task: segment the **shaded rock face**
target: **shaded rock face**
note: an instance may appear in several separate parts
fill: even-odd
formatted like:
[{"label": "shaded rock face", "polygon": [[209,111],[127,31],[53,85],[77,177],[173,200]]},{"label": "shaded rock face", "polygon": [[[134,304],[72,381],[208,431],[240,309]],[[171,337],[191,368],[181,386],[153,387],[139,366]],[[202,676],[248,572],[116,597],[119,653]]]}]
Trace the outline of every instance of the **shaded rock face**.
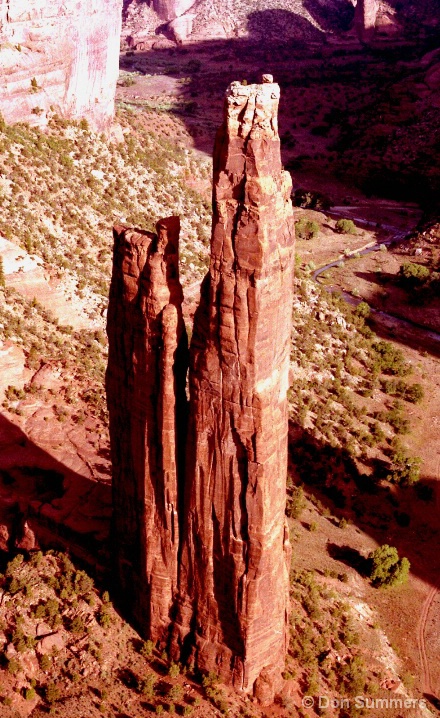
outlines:
[{"label": "shaded rock face", "polygon": [[199,668],[214,670],[241,690],[272,694],[285,664],[289,547],[285,516],[287,451],[287,400],[294,251],[294,235],[290,175],[282,170],[277,122],[279,86],[270,82],[247,86],[234,82],[227,91],[224,122],[216,138],[214,157],[213,227],[210,270],[203,286],[201,303],[196,315],[191,353],[190,380],[190,413],[187,455],[185,510],[186,521],[182,557],[180,625],[180,640],[184,646],[194,625],[193,650]]},{"label": "shaded rock face", "polygon": [[86,117],[95,128],[104,129],[113,116],[115,91],[118,74],[122,0],[65,0],[62,4],[56,0],[0,0],[0,110],[7,122],[26,121],[35,125],[44,125],[54,113],[69,119]]},{"label": "shaded rock face", "polygon": [[178,252],[179,218],[172,217],[157,223],[157,235],[115,226],[114,264],[108,315],[109,357],[106,384],[109,411],[113,472],[114,538],[117,548],[117,566],[124,596],[143,632],[154,640],[164,640],[170,621],[169,613],[177,587],[177,555],[179,542],[178,491],[179,440],[175,426],[184,426],[187,343],[181,308],[183,297],[178,275]]},{"label": "shaded rock face", "polygon": [[[132,597],[132,609],[152,639],[168,637],[172,658],[196,664],[201,671],[215,671],[223,680],[267,703],[279,687],[287,646],[288,574],[290,551],[285,515],[287,460],[287,399],[294,255],[294,233],[290,175],[282,170],[277,122],[279,87],[266,75],[260,85],[231,84],[226,94],[224,122],[216,138],[214,159],[213,222],[210,270],[202,285],[201,303],[196,313],[190,353],[189,388],[190,401],[187,435],[178,418],[184,417],[185,357],[181,325],[181,290],[177,280],[177,251],[167,223],[168,242],[173,246],[172,260],[154,246],[162,244],[147,233],[115,227],[115,254],[108,320],[110,350],[107,383],[113,463],[115,528],[119,572],[123,590]],[[181,439],[185,446],[183,482],[179,448]]]}]

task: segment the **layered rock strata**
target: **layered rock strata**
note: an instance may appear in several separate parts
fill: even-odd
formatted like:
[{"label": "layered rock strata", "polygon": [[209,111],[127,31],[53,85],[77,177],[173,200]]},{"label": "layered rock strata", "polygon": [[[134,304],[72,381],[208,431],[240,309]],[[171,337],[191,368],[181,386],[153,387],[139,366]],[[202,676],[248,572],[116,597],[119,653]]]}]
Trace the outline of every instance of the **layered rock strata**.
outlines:
[{"label": "layered rock strata", "polygon": [[56,0],[0,0],[0,111],[8,122],[26,121],[32,124],[45,125],[54,113],[69,119],[87,118],[95,128],[104,129],[113,118],[115,93],[118,74],[122,0],[65,0],[61,3]]},{"label": "layered rock strata", "polygon": [[117,556],[117,568],[124,597],[143,632],[155,641],[165,641],[170,623],[170,611],[177,588],[179,532],[178,499],[178,479],[181,446],[184,435],[179,440],[178,429],[185,426],[185,386],[187,362],[187,340],[182,315],[183,296],[178,273],[178,254],[179,218],[171,217],[158,222],[157,234],[120,227],[114,227],[114,262],[108,316],[109,356],[106,385],[109,413],[113,471],[114,537]]},{"label": "layered rock strata", "polygon": [[191,645],[197,665],[203,670],[213,670],[237,688],[270,700],[284,666],[288,596],[289,541],[285,520],[287,453],[287,399],[293,283],[294,233],[290,175],[282,170],[277,122],[279,87],[267,75],[261,85],[232,84],[227,90],[224,122],[217,135],[214,156],[213,227],[209,276],[204,281],[200,306],[196,315],[191,351],[190,376],[190,411],[186,474],[185,521],[181,571],[180,642]]},{"label": "layered rock strata", "polygon": [[[201,303],[196,313],[190,355],[189,391],[190,403],[185,455],[185,482],[180,481],[179,442],[186,427],[178,421],[185,413],[184,385],[186,368],[180,305],[182,292],[177,280],[177,252],[170,220],[166,225],[168,245],[161,241],[161,222],[158,241],[147,233],[115,227],[115,250],[108,322],[110,352],[107,385],[111,432],[118,570],[124,592],[129,592],[133,612],[150,639],[163,641],[168,632],[171,656],[195,664],[202,671],[216,671],[224,681],[269,703],[280,684],[287,644],[289,540],[285,517],[287,459],[287,399],[294,255],[294,233],[290,175],[282,169],[277,121],[279,87],[266,75],[260,85],[231,84],[226,95],[224,121],[216,139],[214,157],[213,223],[210,270],[202,285]],[[171,259],[160,249],[172,245]]]}]

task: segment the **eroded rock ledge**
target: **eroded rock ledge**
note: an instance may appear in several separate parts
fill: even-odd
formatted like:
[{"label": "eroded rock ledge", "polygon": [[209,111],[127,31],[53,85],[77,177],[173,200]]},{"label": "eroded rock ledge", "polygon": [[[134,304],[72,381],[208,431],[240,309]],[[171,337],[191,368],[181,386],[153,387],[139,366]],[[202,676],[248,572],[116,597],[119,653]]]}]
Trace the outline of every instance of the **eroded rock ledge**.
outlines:
[{"label": "eroded rock ledge", "polygon": [[[157,640],[168,632],[168,647],[173,657],[196,664],[201,671],[216,671],[224,681],[269,703],[280,686],[287,644],[289,540],[285,520],[287,456],[287,396],[294,255],[294,232],[290,175],[282,170],[277,122],[279,87],[266,75],[260,85],[231,84],[226,93],[224,120],[215,140],[214,163],[213,218],[210,270],[204,281],[190,349],[188,427],[178,419],[184,415],[183,401],[185,359],[178,357],[181,291],[165,289],[164,283],[147,283],[149,235],[115,227],[115,256],[108,323],[110,349],[107,388],[110,413],[114,483],[115,536],[122,587],[131,592],[133,609],[139,620],[143,609],[145,635]],[[171,455],[181,440],[185,442],[184,466],[176,459],[177,473],[157,470],[158,456]],[[153,324],[166,305],[175,307],[179,318],[171,322],[169,346],[175,348],[172,360],[164,332]],[[160,402],[166,399],[169,434],[161,434]],[[178,507],[179,517],[173,524],[165,496],[171,485],[172,507]],[[147,287],[156,310],[152,314],[143,298]]]}]

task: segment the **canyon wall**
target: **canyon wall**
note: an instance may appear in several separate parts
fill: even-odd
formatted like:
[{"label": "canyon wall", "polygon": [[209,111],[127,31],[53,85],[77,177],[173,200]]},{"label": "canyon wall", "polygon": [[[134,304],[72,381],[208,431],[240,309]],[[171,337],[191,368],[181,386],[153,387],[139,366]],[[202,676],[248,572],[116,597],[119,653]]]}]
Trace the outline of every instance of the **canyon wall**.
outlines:
[{"label": "canyon wall", "polygon": [[44,125],[54,113],[69,119],[86,118],[96,129],[104,129],[113,117],[115,92],[118,75],[122,0],[65,0],[61,3],[57,0],[0,0],[0,110],[7,122],[25,121],[35,125]]},{"label": "canyon wall", "polygon": [[[289,542],[285,516],[287,461],[287,400],[294,261],[294,229],[290,175],[282,169],[277,121],[279,87],[266,75],[260,85],[231,84],[226,93],[224,121],[216,137],[214,158],[213,221],[210,268],[204,281],[190,348],[188,427],[185,418],[186,358],[180,306],[182,295],[177,276],[177,220],[159,222],[159,243],[149,233],[115,227],[114,265],[108,318],[109,352],[107,383],[114,484],[114,539],[121,587],[146,637],[167,642],[172,657],[218,674],[221,679],[269,704],[281,684],[287,645]],[[162,246],[174,248],[168,256],[160,253]],[[162,243],[161,227],[165,227],[168,239]],[[185,455],[178,447],[185,442]]]},{"label": "canyon wall", "polygon": [[109,413],[112,462],[114,520],[113,533],[117,569],[124,599],[144,634],[156,641],[165,641],[170,621],[169,613],[177,588],[177,554],[179,541],[178,494],[178,473],[181,445],[175,428],[185,426],[185,388],[187,361],[187,340],[181,310],[183,296],[178,274],[178,254],[179,218],[173,217],[158,222],[156,234],[115,226],[114,262],[108,316],[109,355],[106,384]]}]

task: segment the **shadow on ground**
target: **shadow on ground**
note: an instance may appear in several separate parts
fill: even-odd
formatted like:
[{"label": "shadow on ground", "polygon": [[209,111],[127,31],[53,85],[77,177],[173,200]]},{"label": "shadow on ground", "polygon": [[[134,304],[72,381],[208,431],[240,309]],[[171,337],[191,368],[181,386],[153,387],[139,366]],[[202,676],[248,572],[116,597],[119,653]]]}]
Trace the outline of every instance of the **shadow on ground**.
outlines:
[{"label": "shadow on ground", "polygon": [[[294,485],[302,483],[305,492],[320,509],[328,512],[328,521],[333,517],[348,520],[380,544],[387,543],[396,547],[401,556],[407,556],[411,563],[411,571],[428,583],[440,587],[440,563],[438,518],[439,484],[435,477],[423,477],[415,486],[405,487],[393,485],[383,480],[384,467],[378,473],[375,461],[368,467],[369,473],[360,473],[356,463],[347,451],[316,440],[309,431],[291,423],[289,433],[289,472]],[[341,533],[341,544],[327,547],[331,556],[345,564],[354,567],[361,575],[365,575],[367,556],[363,556],[355,549],[345,544]]]}]

